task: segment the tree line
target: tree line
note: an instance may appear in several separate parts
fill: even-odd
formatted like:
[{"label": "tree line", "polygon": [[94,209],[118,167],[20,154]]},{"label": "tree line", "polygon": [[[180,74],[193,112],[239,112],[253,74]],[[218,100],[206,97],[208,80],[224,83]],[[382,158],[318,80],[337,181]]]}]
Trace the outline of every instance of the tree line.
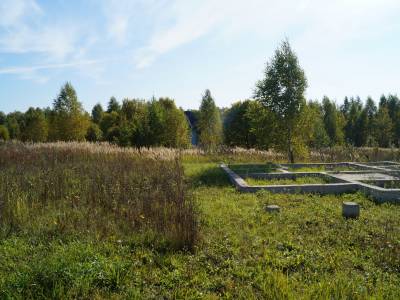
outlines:
[{"label": "tree line", "polygon": [[299,64],[297,56],[291,48],[289,43],[286,39],[276,51],[272,59],[267,63],[263,79],[257,82],[254,94],[254,100],[248,100],[235,103],[229,109],[224,112],[224,143],[230,146],[239,146],[248,148],[277,149],[288,152],[288,159],[293,163],[296,156],[304,156],[310,148],[315,149],[344,145],[376,147],[385,147],[400,146],[400,101],[397,95],[382,95],[377,105],[371,97],[366,98],[365,103],[358,97],[346,97],[340,106],[326,96],[320,101],[306,101],[304,95],[307,85],[305,74]]},{"label": "tree line", "polygon": [[99,104],[94,105],[90,115],[84,110],[72,85],[68,82],[62,87],[51,108],[29,108],[25,113],[17,112],[6,114],[0,112],[0,140],[14,139],[33,142],[62,141],[106,141],[123,146],[144,147],[159,146],[180,148],[189,147],[191,134],[198,135],[199,146],[209,150],[222,146],[267,149],[274,149],[287,152],[289,160],[293,162],[296,157],[304,155],[310,148],[315,149],[344,145],[379,147],[400,146],[400,99],[395,95],[383,95],[377,104],[370,96],[364,102],[358,97],[346,97],[340,106],[334,101],[326,96],[321,100],[306,101],[304,94],[308,84],[304,71],[300,66],[296,55],[286,39],[276,50],[274,55],[266,65],[263,78],[257,82],[252,99],[236,102],[228,108],[218,108],[209,90],[204,91],[199,109],[190,111],[196,121],[190,124],[183,110],[177,107],[173,99],[163,98],[146,100],[136,99],[125,99],[120,103],[112,96],[105,109]]},{"label": "tree line", "polygon": [[[190,138],[192,133],[187,119],[183,110],[177,107],[174,100],[169,98],[153,98],[148,101],[140,99],[124,99],[121,104],[115,97],[111,97],[105,110],[101,104],[96,104],[90,114],[84,110],[82,104],[78,99],[77,94],[71,83],[67,82],[61,89],[59,94],[53,102],[52,108],[29,108],[25,113],[19,112],[13,112],[6,115],[0,111],[0,140],[20,140],[26,142],[79,141],[88,141],[92,142],[105,141],[123,146],[142,147],[159,147],[186,148],[191,145]],[[195,113],[197,118],[195,131],[199,133],[201,145],[220,145],[222,141],[222,135],[216,132],[222,132],[222,125],[219,112],[211,95],[210,91],[206,90],[202,99],[200,109]]]}]

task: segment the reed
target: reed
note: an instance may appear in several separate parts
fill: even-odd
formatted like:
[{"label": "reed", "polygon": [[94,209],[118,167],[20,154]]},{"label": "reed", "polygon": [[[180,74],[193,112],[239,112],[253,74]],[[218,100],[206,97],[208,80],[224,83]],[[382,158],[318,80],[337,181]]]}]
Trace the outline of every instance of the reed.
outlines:
[{"label": "reed", "polygon": [[197,218],[194,203],[185,186],[183,170],[179,152],[174,150],[160,149],[137,150],[119,148],[105,144],[71,143],[31,144],[11,143],[0,145],[0,231],[3,235],[18,234],[47,234],[51,236],[87,235],[97,239],[110,238],[119,239],[137,235],[152,237],[153,241],[161,242],[174,249],[193,249],[197,236]]}]

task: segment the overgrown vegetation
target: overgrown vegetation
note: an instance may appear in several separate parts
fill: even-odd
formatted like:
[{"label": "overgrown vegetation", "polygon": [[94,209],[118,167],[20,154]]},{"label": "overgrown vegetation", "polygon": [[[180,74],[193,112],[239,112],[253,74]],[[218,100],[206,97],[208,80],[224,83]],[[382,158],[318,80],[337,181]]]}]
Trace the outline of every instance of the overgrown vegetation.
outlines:
[{"label": "overgrown vegetation", "polygon": [[[38,220],[45,220],[43,209],[41,216],[31,215],[32,220],[22,223],[19,229],[2,236],[0,242],[0,298],[50,298],[54,299],[97,298],[175,298],[198,299],[206,298],[271,299],[349,298],[354,299],[376,298],[381,299],[398,299],[400,295],[400,255],[399,206],[387,204],[377,205],[361,194],[348,194],[341,196],[295,195],[281,195],[262,192],[255,194],[242,194],[235,190],[224,173],[216,163],[205,163],[216,158],[200,156],[189,150],[184,156],[184,165],[186,180],[200,212],[199,238],[192,251],[170,251],[158,239],[141,237],[134,232],[130,234],[97,238],[91,231],[71,227],[63,232],[49,222],[47,231],[44,226],[30,227]],[[342,201],[355,201],[361,204],[361,217],[355,221],[341,218],[341,205]],[[57,156],[60,166],[75,159],[73,153],[64,148],[63,155]],[[263,208],[269,204],[276,204],[282,207],[280,214],[267,214]],[[92,145],[85,150],[79,145],[81,155],[93,157]],[[141,156],[135,151],[117,150],[128,156]],[[161,150],[151,150],[148,154],[151,160]],[[102,150],[118,157],[114,148]],[[259,156],[248,156],[246,160],[256,162]],[[2,171],[12,168],[2,162]],[[139,168],[140,176],[151,176]],[[170,157],[171,152],[164,150],[163,157]],[[170,167],[174,166],[174,160],[165,162]],[[245,158],[245,154],[240,152],[239,161]],[[224,158],[234,163],[233,156]],[[173,172],[160,168],[164,172]],[[119,173],[112,173],[119,178]]]},{"label": "overgrown vegetation", "polygon": [[299,177],[292,179],[258,179],[249,177],[245,179],[248,184],[252,186],[277,185],[290,185],[311,184],[324,184],[332,182],[327,178],[323,177],[310,176],[306,176],[308,177]]},{"label": "overgrown vegetation", "polygon": [[124,239],[141,235],[173,249],[193,249],[197,236],[197,221],[193,201],[186,193],[182,165],[176,152],[165,150],[140,152],[131,150],[124,150],[105,145],[75,144],[47,144],[27,145],[17,144],[0,145],[0,234],[3,238],[13,236],[47,236],[48,239],[87,236],[95,241],[99,239]]}]

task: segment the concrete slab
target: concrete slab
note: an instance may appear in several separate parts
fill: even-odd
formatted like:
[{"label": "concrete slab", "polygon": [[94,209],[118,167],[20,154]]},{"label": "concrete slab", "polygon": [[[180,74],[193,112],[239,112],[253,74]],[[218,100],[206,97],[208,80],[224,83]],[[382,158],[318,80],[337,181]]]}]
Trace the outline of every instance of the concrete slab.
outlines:
[{"label": "concrete slab", "polygon": [[394,180],[398,179],[398,178],[391,175],[379,173],[360,173],[344,174],[338,173],[340,174],[335,174],[335,177],[337,177],[347,181],[364,181],[383,180]]}]

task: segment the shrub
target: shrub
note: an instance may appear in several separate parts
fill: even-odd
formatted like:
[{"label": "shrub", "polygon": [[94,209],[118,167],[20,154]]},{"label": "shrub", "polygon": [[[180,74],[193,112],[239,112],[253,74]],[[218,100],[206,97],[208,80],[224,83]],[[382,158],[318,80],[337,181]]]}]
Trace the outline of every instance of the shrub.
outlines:
[{"label": "shrub", "polygon": [[8,129],[4,125],[0,125],[0,140],[6,141],[10,138]]}]

